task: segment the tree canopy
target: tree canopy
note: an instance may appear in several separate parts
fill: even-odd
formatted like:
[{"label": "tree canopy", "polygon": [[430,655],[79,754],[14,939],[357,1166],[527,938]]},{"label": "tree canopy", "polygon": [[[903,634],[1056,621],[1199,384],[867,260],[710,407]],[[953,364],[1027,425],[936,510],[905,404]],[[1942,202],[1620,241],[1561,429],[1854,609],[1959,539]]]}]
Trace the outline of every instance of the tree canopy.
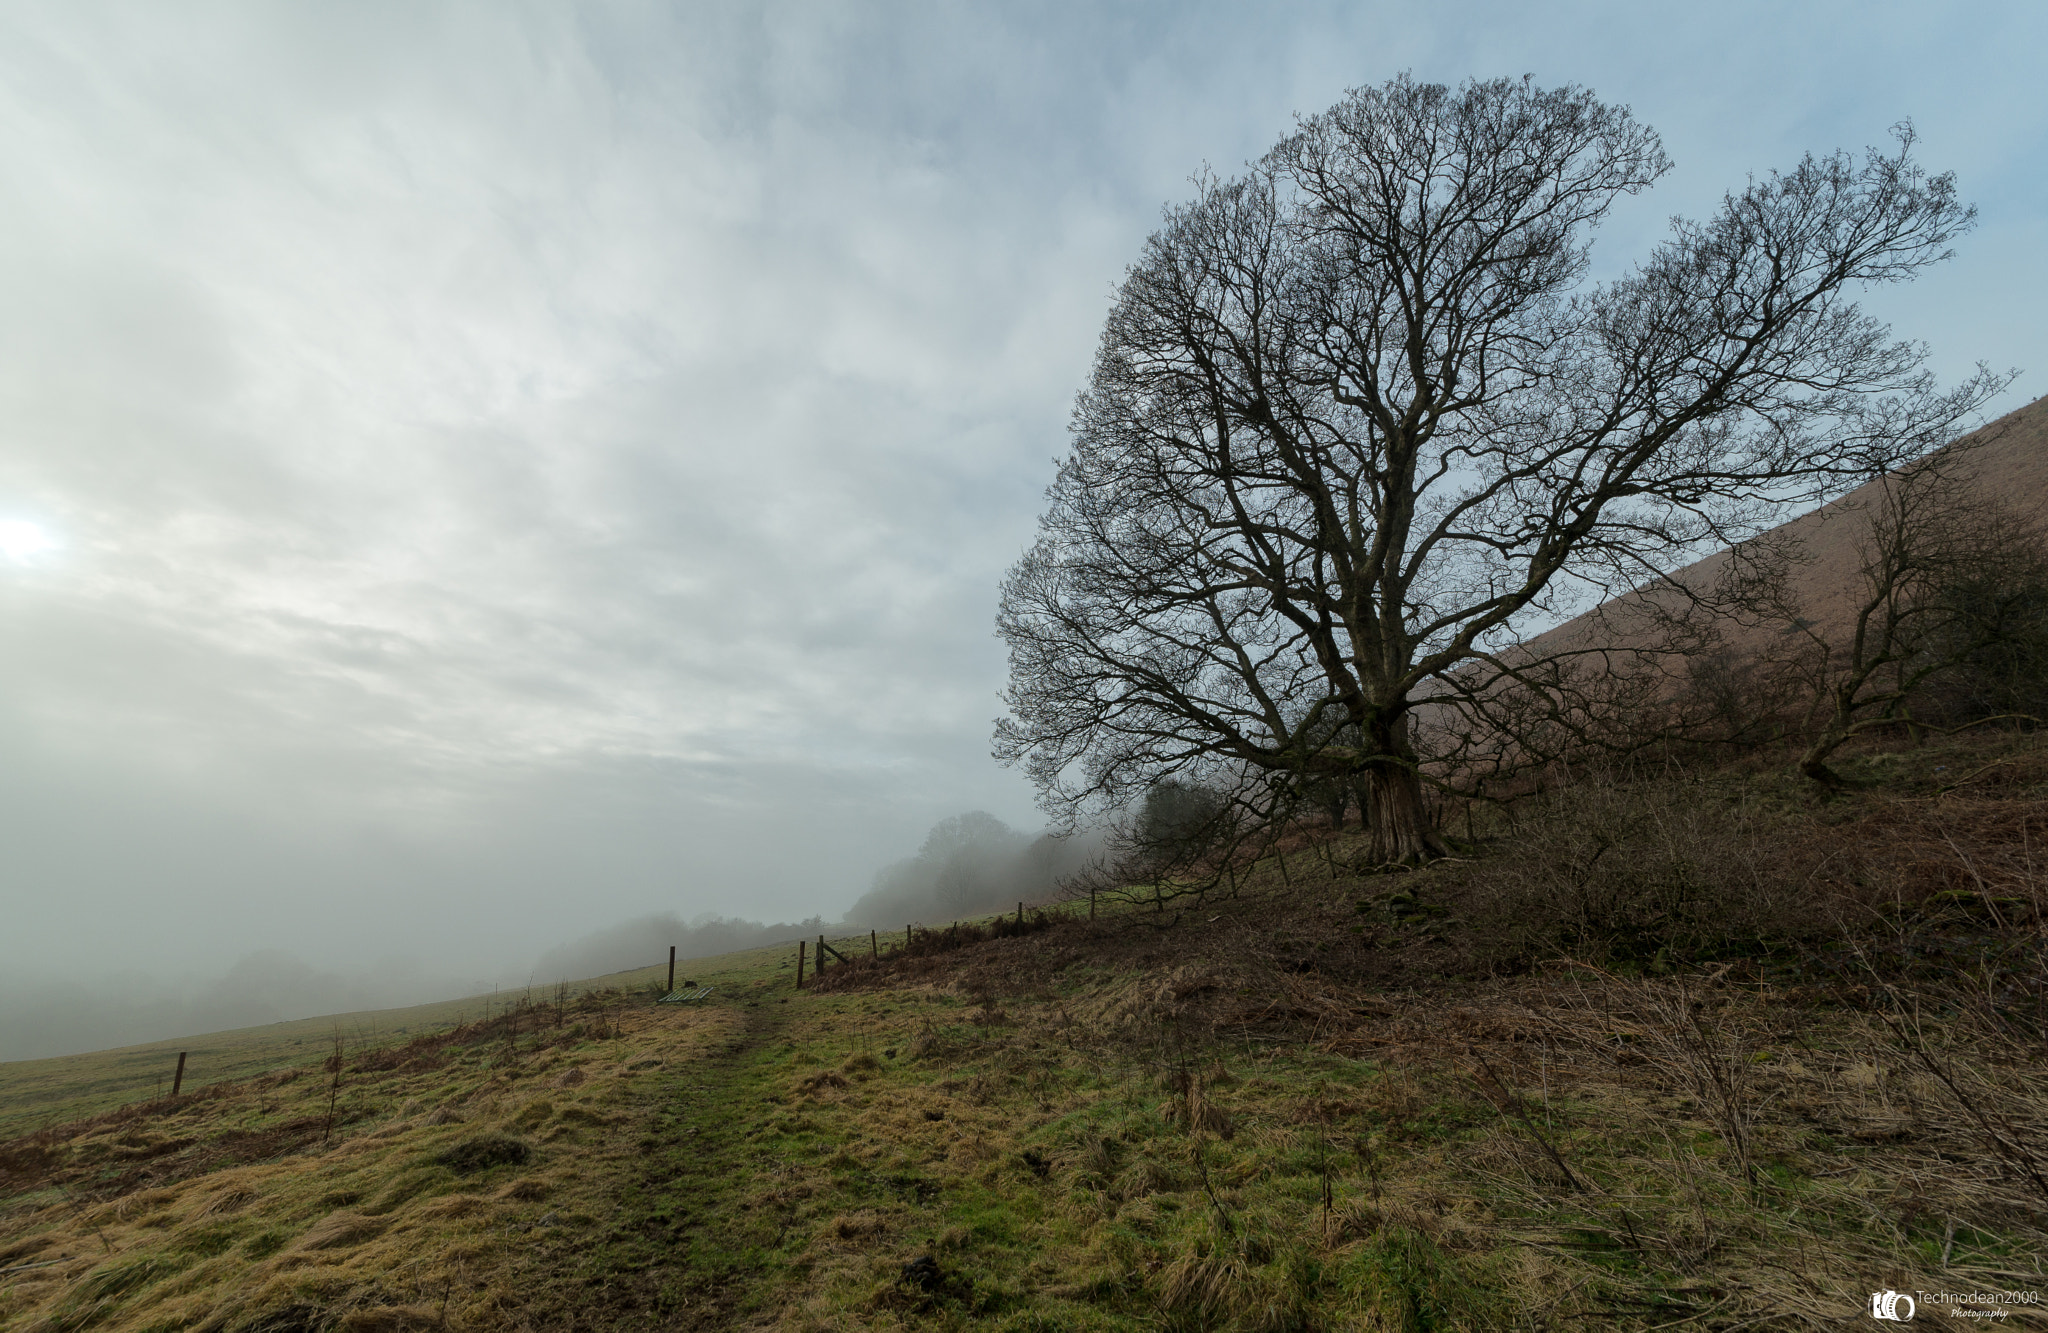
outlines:
[{"label": "tree canopy", "polygon": [[1905,280],[1939,260],[1974,218],[1949,177],[1918,166],[1908,125],[1885,150],[1812,156],[1730,193],[1707,221],[1674,220],[1670,237],[1619,278],[1588,281],[1591,237],[1617,199],[1646,189],[1669,167],[1655,132],[1582,88],[1541,89],[1526,79],[1435,86],[1402,76],[1307,119],[1237,178],[1197,177],[1193,200],[1170,208],[1118,289],[1035,544],[1006,577],[998,623],[1012,667],[995,753],[1025,767],[1055,813],[1126,805],[1167,776],[1265,793],[1275,803],[1311,784],[1354,788],[1379,860],[1410,860],[1446,850],[1428,817],[1411,718],[1424,705],[1456,706],[1504,669],[1531,619],[1642,580],[1922,453],[1996,387],[1987,373],[1945,392],[1923,370],[1924,353],[1855,305],[1857,289]]}]

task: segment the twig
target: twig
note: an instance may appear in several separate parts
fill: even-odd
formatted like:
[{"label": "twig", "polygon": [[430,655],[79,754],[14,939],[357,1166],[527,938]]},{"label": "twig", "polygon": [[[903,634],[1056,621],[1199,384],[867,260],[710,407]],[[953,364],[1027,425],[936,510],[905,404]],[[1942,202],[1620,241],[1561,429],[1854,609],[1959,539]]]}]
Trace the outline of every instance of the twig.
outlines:
[{"label": "twig", "polygon": [[1588,1187],[1571,1169],[1550,1139],[1521,1109],[1513,1093],[1501,1082],[1483,1053],[1475,1049],[1474,1053],[1486,1075],[1487,1080],[1502,1091],[1505,1108],[1496,1100],[1483,1084],[1477,1084],[1482,1094],[1504,1118],[1509,1112],[1523,1125],[1544,1150],[1573,1189],[1582,1193],[1591,1192]]},{"label": "twig", "polygon": [[2039,1160],[2019,1139],[2009,1125],[2003,1134],[1993,1124],[1990,1116],[1958,1086],[1949,1070],[1929,1052],[1916,1033],[1909,1036],[1905,1029],[1880,1009],[1877,1014],[1903,1045],[1948,1089],[1959,1105],[1978,1125],[1999,1156],[2020,1169],[2044,1200],[2048,1200],[2048,1178],[2044,1178]]},{"label": "twig", "polygon": [[33,1262],[0,1269],[0,1275],[6,1275],[74,1261],[68,1258],[57,1259]]},{"label": "twig", "polygon": [[1987,764],[1950,784],[1937,789],[1935,796],[1938,799],[1965,786],[1992,769],[2001,765],[2013,762],[2019,756],[2007,756]]}]

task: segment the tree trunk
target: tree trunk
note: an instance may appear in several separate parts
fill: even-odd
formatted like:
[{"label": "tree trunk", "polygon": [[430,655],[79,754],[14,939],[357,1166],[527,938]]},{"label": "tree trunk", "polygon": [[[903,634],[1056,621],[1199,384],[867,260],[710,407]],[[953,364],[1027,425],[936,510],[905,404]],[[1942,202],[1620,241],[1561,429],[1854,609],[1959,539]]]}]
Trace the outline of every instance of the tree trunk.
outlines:
[{"label": "tree trunk", "polygon": [[1363,775],[1363,820],[1370,835],[1370,859],[1377,864],[1415,864],[1451,854],[1449,847],[1430,822],[1424,802],[1419,774],[1410,766],[1388,763],[1368,768]]},{"label": "tree trunk", "polygon": [[1827,760],[1851,735],[1852,702],[1855,690],[1862,683],[1859,678],[1854,684],[1835,687],[1833,715],[1798,761],[1799,772],[1831,794],[1844,789],[1849,784],[1827,764]]},{"label": "tree trunk", "polygon": [[1799,760],[1799,771],[1825,791],[1832,793],[1843,789],[1849,784],[1827,764],[1827,760],[1846,738],[1846,732],[1831,726],[1811,744]]}]

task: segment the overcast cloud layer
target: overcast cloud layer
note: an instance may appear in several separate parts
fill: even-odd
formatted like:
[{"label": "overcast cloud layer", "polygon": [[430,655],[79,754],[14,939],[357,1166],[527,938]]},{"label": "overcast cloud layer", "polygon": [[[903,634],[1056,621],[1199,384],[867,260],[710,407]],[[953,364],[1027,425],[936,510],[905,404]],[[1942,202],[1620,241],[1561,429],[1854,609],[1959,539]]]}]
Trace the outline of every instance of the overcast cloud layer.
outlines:
[{"label": "overcast cloud layer", "polygon": [[1954,377],[1979,359],[2029,370],[2001,411],[2042,393],[2048,369],[2048,114],[2036,88],[2048,24],[2039,5],[1979,6],[1968,24],[1928,5],[1570,6],[1188,5],[85,4],[0,8],[0,526],[0,662],[0,1006],[52,976],[215,976],[258,950],[283,950],[330,972],[520,981],[543,951],[632,915],[837,916],[938,818],[975,807],[1034,829],[1028,788],[986,757],[1005,662],[990,629],[998,578],[1027,543],[1114,281],[1193,170],[1235,170],[1305,113],[1404,69],[1445,81],[1510,74],[1588,85],[1661,130],[1678,170],[1609,225],[1600,260],[1610,271],[1647,251],[1674,212],[1702,213],[1745,176],[1918,122],[1927,162],[1956,171],[1983,219],[1954,262],[1879,308]]}]

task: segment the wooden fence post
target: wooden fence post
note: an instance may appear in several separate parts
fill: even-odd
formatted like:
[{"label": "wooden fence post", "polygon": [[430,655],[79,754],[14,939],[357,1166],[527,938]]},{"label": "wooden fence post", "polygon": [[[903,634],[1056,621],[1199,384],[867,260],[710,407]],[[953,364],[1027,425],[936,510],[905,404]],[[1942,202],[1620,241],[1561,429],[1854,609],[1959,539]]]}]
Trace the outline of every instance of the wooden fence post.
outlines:
[{"label": "wooden fence post", "polygon": [[178,1056],[177,1064],[174,1076],[174,1084],[172,1094],[173,1099],[179,1095],[182,1083],[182,1079],[186,1064],[187,1052],[181,1051]]},{"label": "wooden fence post", "polygon": [[1096,888],[1092,885],[1090,889],[1089,908],[1089,918],[1092,922],[1096,916]]},{"label": "wooden fence post", "polygon": [[803,985],[805,962],[806,941],[799,940],[799,954],[797,962],[796,988],[801,989]]},{"label": "wooden fence post", "polygon": [[879,958],[878,937],[878,933],[875,929],[871,928],[871,956],[877,959]]},{"label": "wooden fence post", "polygon": [[671,945],[669,950],[668,973],[668,981],[665,994],[673,994],[675,987],[676,946]]},{"label": "wooden fence post", "polygon": [[1016,917],[1017,925],[1021,927],[1023,923],[1023,918],[1024,904],[1020,901],[1017,905],[1017,913]]}]

